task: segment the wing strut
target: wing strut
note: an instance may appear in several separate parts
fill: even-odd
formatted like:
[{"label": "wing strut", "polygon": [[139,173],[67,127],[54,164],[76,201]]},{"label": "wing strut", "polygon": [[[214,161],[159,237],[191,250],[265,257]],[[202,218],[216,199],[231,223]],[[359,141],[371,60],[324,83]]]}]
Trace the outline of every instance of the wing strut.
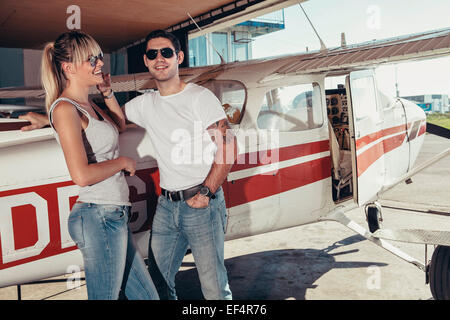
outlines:
[{"label": "wing strut", "polygon": [[378,197],[385,192],[389,190],[398,184],[407,180],[414,175],[425,169],[431,165],[442,159],[450,154],[450,148],[447,148],[446,150],[433,157],[427,161],[420,165],[414,168],[406,174],[391,184],[383,187],[378,193]]},{"label": "wing strut", "polygon": [[[365,228],[361,226],[354,221],[347,217],[344,212],[344,208],[338,207],[325,217],[321,219],[325,221],[329,220],[338,222],[343,225],[350,229],[359,234],[368,240],[390,252],[402,259],[414,265],[423,271],[426,271],[426,266],[422,263],[416,259],[410,256],[395,246],[380,237],[377,237],[377,230],[375,233],[371,233]],[[346,208],[345,211],[351,210],[353,208]]]}]

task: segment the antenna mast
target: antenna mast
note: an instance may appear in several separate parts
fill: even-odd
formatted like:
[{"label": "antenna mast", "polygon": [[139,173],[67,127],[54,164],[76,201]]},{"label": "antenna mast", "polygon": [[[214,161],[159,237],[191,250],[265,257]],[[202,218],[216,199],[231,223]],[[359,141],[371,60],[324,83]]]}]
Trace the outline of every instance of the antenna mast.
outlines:
[{"label": "antenna mast", "polygon": [[299,5],[306,17],[312,27],[318,38],[320,42],[321,46],[320,52],[321,51],[326,51],[327,49],[324,43],[320,37],[314,26],[308,16],[306,12],[300,3],[298,3]]},{"label": "antenna mast", "polygon": [[[221,65],[226,63],[223,57],[222,56],[215,47],[209,39],[208,35],[207,37],[206,35],[205,38],[214,50],[219,56],[221,61]],[[202,31],[202,30],[195,21],[192,17],[188,11],[187,14],[192,21],[198,29],[198,30]]]}]

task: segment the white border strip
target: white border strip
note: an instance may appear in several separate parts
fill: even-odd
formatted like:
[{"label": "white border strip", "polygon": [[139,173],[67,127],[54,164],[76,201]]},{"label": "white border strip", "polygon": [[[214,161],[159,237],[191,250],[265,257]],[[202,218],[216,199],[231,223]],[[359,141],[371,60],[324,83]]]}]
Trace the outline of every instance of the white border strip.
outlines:
[{"label": "white border strip", "polygon": [[317,153],[305,156],[287,160],[266,165],[259,166],[238,171],[230,173],[227,178],[227,181],[230,181],[242,179],[252,176],[262,174],[271,174],[275,171],[288,167],[311,161],[330,156],[330,151],[326,151]]},{"label": "white border strip", "polygon": [[[376,140],[372,142],[357,150],[357,156],[358,156],[366,151],[375,145],[385,140],[401,134],[405,134],[407,130],[403,130],[403,131],[392,134],[391,135],[383,136]],[[405,137],[406,139],[406,136]]]},{"label": "white border strip", "polygon": [[[69,174],[65,175],[46,179],[40,179],[17,184],[13,185],[6,185],[0,186],[0,192],[26,188],[33,187],[38,187],[44,185],[60,183],[67,182],[72,180]],[[136,171],[149,169],[157,167],[156,165],[156,161],[147,161],[143,162],[138,162],[136,166]]]}]

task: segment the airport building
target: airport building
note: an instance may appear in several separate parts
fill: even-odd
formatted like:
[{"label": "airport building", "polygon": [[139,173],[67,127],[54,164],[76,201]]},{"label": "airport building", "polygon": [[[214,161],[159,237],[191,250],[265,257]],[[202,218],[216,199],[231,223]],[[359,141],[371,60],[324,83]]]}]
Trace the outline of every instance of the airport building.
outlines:
[{"label": "airport building", "polygon": [[415,103],[419,106],[427,113],[435,113],[433,112],[443,113],[450,112],[449,99],[448,95],[444,94],[428,94],[426,95],[406,96],[401,98],[416,102]]},{"label": "airport building", "polygon": [[217,50],[226,62],[244,61],[252,58],[252,48],[251,43],[256,37],[284,29],[285,27],[284,10],[279,10],[238,24],[222,30],[193,38],[189,40],[189,67],[220,64],[220,58],[215,50]]}]

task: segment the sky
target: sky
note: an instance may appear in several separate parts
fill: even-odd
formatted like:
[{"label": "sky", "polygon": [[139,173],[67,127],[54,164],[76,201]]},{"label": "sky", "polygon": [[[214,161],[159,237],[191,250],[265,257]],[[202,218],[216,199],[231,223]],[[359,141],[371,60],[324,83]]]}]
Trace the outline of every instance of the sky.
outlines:
[{"label": "sky", "polygon": [[[354,44],[376,39],[381,39],[450,27],[450,0],[332,0],[310,0],[301,4],[326,46],[330,48],[340,46],[341,32],[345,33],[347,44]],[[400,96],[428,94],[446,94],[450,96],[450,56],[420,61],[400,63],[393,65],[379,67],[376,71],[379,88],[389,94],[395,95],[395,79],[397,79]],[[311,50],[320,50],[320,43],[299,5],[295,5],[285,9],[285,29],[280,31],[258,37],[252,43],[252,52],[253,58],[259,58],[294,53],[305,52],[307,47]]]}]

